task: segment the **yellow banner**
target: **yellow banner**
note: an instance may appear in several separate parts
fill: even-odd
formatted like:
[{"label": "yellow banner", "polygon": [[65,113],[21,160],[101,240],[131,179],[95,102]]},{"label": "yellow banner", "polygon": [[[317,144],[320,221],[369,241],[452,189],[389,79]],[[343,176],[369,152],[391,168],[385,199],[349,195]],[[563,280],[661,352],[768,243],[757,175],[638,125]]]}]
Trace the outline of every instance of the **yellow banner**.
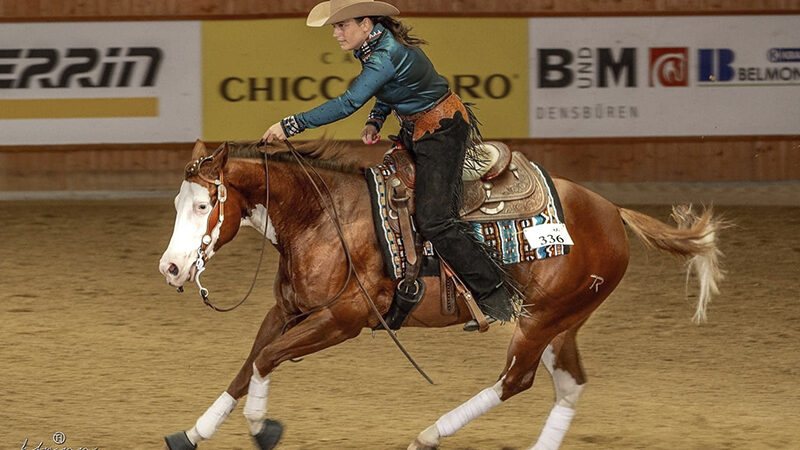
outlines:
[{"label": "yellow banner", "polygon": [[[359,74],[361,67],[350,52],[342,51],[333,37],[331,26],[320,29],[306,27],[304,19],[273,19],[246,21],[208,21],[202,23],[203,49],[203,106],[204,140],[257,140],[270,125],[286,116],[309,110],[344,92],[349,82]],[[438,72],[447,78],[452,89],[466,102],[476,103],[475,111],[483,125],[481,129],[485,137],[528,137],[527,19],[495,19],[403,18],[404,22],[413,27],[412,34],[429,41],[423,48],[434,64]],[[311,139],[326,134],[337,139],[357,139],[374,101],[370,102],[347,119],[298,135],[299,139]],[[386,136],[397,132],[396,120],[389,118],[380,135]]]}]

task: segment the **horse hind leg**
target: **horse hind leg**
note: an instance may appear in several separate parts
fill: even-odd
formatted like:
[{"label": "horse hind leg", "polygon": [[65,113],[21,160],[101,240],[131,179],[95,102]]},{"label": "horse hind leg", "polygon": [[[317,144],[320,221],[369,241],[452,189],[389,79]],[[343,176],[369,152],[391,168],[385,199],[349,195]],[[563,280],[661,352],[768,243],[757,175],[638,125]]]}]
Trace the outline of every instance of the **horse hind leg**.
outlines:
[{"label": "horse hind leg", "polygon": [[553,338],[552,334],[548,336],[540,329],[535,332],[524,333],[518,324],[509,348],[506,367],[504,374],[496,384],[483,390],[463,404],[442,416],[432,425],[420,433],[407,450],[424,450],[438,448],[441,438],[451,436],[471,421],[479,417],[504,401],[532,386],[536,370],[543,351],[548,342]]},{"label": "horse hind leg", "polygon": [[580,361],[576,340],[576,333],[580,325],[558,335],[546,348],[541,358],[544,366],[552,376],[556,399],[541,434],[531,450],[555,450],[559,448],[574,416],[578,399],[585,386],[586,376]]}]

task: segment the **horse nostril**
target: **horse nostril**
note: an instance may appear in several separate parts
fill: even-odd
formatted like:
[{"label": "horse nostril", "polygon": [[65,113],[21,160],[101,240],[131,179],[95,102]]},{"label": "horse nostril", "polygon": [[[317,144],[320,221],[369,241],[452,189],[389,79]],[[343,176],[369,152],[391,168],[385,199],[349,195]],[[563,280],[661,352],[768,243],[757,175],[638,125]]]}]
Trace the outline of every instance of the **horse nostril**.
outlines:
[{"label": "horse nostril", "polygon": [[179,271],[178,267],[173,263],[171,263],[169,267],[168,271],[171,275],[176,276],[178,275]]}]

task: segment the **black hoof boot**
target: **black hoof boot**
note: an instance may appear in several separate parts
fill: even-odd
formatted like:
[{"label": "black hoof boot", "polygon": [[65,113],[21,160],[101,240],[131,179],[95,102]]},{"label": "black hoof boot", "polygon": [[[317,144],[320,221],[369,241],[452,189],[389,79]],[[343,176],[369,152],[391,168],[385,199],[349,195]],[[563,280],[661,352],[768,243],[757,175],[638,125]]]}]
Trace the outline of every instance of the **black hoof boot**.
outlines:
[{"label": "black hoof boot", "polygon": [[283,432],[283,427],[280,422],[269,419],[265,419],[262,429],[259,433],[253,436],[253,439],[260,450],[272,450],[279,442]]},{"label": "black hoof boot", "polygon": [[191,443],[184,431],[182,431],[165,437],[165,441],[167,446],[169,450],[193,450],[197,448],[197,446]]}]

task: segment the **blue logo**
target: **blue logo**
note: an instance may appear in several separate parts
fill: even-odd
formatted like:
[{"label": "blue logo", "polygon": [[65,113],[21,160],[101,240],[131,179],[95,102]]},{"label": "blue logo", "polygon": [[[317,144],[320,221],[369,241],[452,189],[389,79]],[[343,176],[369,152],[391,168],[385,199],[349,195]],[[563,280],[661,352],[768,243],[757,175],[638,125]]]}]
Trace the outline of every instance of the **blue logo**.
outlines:
[{"label": "blue logo", "polygon": [[735,53],[730,49],[723,48],[721,49],[699,49],[698,53],[699,65],[699,82],[720,81],[729,81],[733,79],[735,75],[735,71],[731,64],[735,58]]}]

